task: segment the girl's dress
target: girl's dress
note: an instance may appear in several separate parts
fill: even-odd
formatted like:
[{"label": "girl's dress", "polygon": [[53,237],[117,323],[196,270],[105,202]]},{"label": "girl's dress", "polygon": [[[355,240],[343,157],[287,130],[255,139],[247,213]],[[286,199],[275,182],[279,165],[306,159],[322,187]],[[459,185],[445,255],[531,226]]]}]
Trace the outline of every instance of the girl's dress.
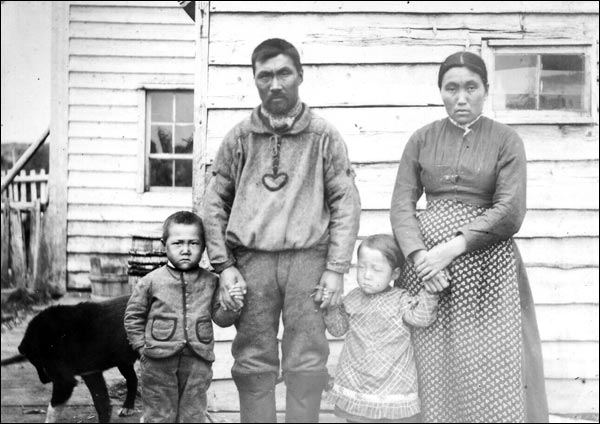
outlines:
[{"label": "girl's dress", "polygon": [[422,290],[417,296],[411,296],[406,290],[392,287],[382,292],[371,295],[363,293],[359,287],[353,290],[344,298],[343,307],[327,311],[325,317],[326,327],[333,336],[340,336],[347,332],[342,353],[336,371],[333,388],[329,392],[329,400],[336,405],[336,414],[346,418],[354,419],[358,417],[374,420],[397,420],[419,414],[420,408],[417,386],[417,377],[409,325],[423,327],[431,324],[435,319],[438,296]]},{"label": "girl's dress", "polygon": [[[400,164],[392,202],[392,224],[395,235],[406,257],[420,249],[429,249],[460,234],[467,240],[467,251],[448,266],[450,285],[440,296],[438,319],[432,326],[414,330],[414,341],[424,422],[548,422],[540,343],[533,303],[524,266],[512,237],[519,229],[526,211],[526,160],[522,141],[513,129],[482,116],[466,129],[447,118],[433,123],[417,131],[408,142]],[[416,294],[423,287],[411,263],[406,262],[398,285]],[[424,190],[427,197],[427,209],[417,216],[415,205]]]}]

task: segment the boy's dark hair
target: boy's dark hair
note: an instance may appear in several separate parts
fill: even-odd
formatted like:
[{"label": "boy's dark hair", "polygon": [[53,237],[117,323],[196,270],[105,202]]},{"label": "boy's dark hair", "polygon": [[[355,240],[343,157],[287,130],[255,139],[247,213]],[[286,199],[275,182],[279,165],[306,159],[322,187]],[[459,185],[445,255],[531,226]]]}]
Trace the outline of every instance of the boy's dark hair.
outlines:
[{"label": "boy's dark hair", "polygon": [[262,62],[282,54],[288,56],[293,62],[298,73],[302,75],[302,67],[299,54],[296,48],[290,43],[285,40],[278,38],[271,38],[273,39],[268,39],[260,43],[254,50],[252,54],[251,59],[253,74],[255,73],[256,66],[256,62]]},{"label": "boy's dark hair", "polygon": [[376,234],[368,237],[359,245],[358,252],[359,254],[362,246],[377,250],[382,253],[392,268],[402,267],[404,263],[404,258],[400,249],[394,237],[388,234]]},{"label": "boy's dark hair", "polygon": [[195,225],[199,228],[199,235],[204,243],[204,231],[202,221],[200,217],[194,213],[187,211],[179,211],[167,217],[163,224],[162,241],[165,243],[169,235],[169,229],[172,224]]}]

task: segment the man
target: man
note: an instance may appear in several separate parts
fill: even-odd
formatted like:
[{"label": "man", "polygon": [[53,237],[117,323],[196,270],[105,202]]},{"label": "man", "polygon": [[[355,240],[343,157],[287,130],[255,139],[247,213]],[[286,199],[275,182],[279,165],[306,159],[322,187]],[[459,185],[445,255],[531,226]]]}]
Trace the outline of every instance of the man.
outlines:
[{"label": "man", "polygon": [[253,74],[262,104],[253,110],[251,116],[235,126],[224,138],[214,163],[212,177],[206,192],[204,218],[209,258],[216,272],[220,273],[221,299],[224,305],[235,310],[239,307],[228,292],[236,285],[247,291],[232,348],[234,360],[232,375],[238,389],[242,422],[276,422],[274,389],[280,367],[277,336],[280,316],[283,312],[282,369],[287,388],[286,422],[318,422],[321,395],[328,379],[326,365],[329,349],[320,308],[340,305],[343,288],[343,274],[348,271],[359,224],[360,202],[345,144],[337,131],[300,101],[298,91],[304,77],[298,52],[294,46],[282,39],[269,39],[257,46],[252,55]]}]

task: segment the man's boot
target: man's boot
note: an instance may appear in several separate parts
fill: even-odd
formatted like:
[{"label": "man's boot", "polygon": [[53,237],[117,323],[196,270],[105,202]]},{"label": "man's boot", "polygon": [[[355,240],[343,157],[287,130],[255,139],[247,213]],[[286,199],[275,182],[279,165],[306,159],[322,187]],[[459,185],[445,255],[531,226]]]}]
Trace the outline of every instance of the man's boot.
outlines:
[{"label": "man's boot", "polygon": [[323,391],[326,387],[329,379],[327,372],[299,372],[297,373],[285,373],[284,378],[287,387],[286,396],[286,423],[318,423],[320,410],[321,396]]},{"label": "man's boot", "polygon": [[240,417],[241,423],[276,423],[275,387],[276,377],[276,373],[242,374],[232,374],[233,379],[237,387],[240,401]]}]

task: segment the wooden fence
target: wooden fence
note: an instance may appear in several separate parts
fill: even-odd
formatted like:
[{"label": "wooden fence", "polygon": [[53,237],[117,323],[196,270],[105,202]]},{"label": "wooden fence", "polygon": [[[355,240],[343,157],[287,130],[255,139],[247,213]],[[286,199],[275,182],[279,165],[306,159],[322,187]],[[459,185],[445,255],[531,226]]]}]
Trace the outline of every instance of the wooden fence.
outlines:
[{"label": "wooden fence", "polygon": [[[48,176],[44,169],[37,171],[21,171],[10,183],[2,193],[1,208],[2,251],[1,270],[2,288],[19,287],[35,290],[41,287],[41,271],[43,267],[45,255],[42,248],[44,230],[43,225],[43,216],[48,203]],[[2,171],[2,180],[7,179],[7,171]]]}]

